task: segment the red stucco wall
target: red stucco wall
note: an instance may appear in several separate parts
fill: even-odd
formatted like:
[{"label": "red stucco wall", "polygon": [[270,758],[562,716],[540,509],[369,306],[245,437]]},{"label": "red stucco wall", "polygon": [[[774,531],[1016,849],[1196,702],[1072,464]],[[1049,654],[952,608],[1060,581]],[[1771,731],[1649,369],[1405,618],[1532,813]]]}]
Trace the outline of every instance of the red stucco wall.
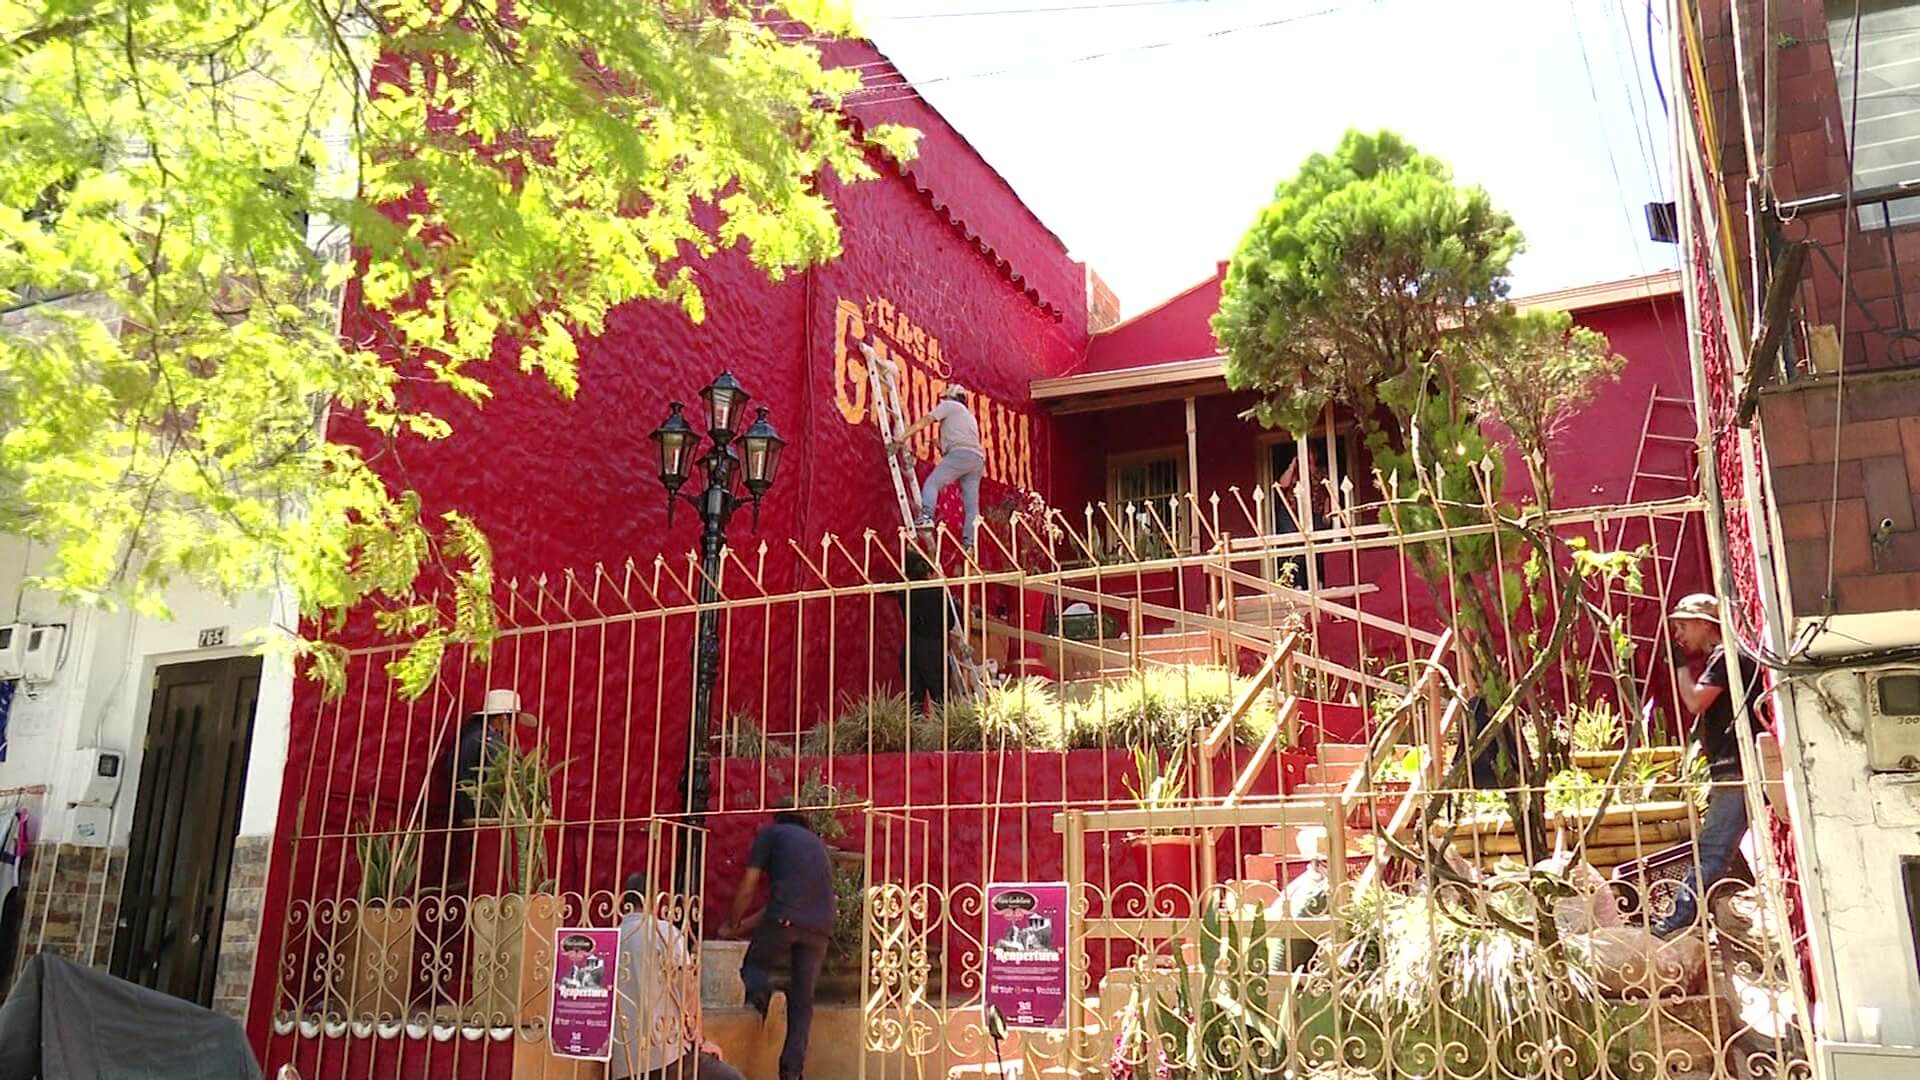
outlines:
[{"label": "red stucco wall", "polygon": [[1211,319],[1218,310],[1226,264],[1222,263],[1214,275],[1155,307],[1092,337],[1082,371],[1109,371],[1158,363],[1204,358],[1219,354],[1211,329]]}]

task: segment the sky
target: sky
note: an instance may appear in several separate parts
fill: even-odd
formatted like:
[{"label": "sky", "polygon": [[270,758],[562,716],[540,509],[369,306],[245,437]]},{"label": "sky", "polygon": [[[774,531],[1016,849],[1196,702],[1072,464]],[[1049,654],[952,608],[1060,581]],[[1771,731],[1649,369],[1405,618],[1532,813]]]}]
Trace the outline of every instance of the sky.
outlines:
[{"label": "sky", "polygon": [[[921,93],[977,148],[1078,258],[1093,267],[1119,295],[1125,314],[1139,313],[1211,274],[1282,181],[1311,153],[1334,148],[1347,128],[1392,129],[1451,165],[1459,182],[1482,185],[1524,230],[1528,248],[1512,266],[1516,296],[1673,268],[1675,248],[1648,240],[1643,204],[1671,200],[1670,138],[1664,106],[1648,63],[1648,0],[854,0],[864,29]],[[1671,88],[1664,52],[1658,79]]]}]

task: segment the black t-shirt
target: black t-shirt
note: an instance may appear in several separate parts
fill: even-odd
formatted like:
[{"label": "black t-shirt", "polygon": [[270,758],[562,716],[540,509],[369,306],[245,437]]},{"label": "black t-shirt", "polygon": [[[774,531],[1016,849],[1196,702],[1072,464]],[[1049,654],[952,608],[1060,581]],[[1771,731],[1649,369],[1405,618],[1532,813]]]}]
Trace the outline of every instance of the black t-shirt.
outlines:
[{"label": "black t-shirt", "polygon": [[[1706,711],[1696,721],[1694,732],[1708,761],[1711,778],[1718,780],[1740,779],[1742,771],[1733,723],[1735,702],[1731,691],[1723,646],[1716,646],[1709,655],[1705,669],[1697,685],[1717,687],[1722,691]],[[1751,700],[1759,674],[1758,665],[1744,655],[1739,658],[1744,690]]]},{"label": "black t-shirt", "polygon": [[822,933],[832,933],[836,911],[830,854],[823,840],[809,828],[783,817],[762,829],[755,838],[748,857],[748,866],[761,870],[769,880],[770,896],[764,919],[773,922],[787,922],[799,928]]},{"label": "black t-shirt", "polygon": [[493,750],[504,742],[504,736],[492,729],[485,717],[473,716],[465,721],[457,737],[450,764],[453,814],[457,822],[468,822],[476,816],[477,808],[471,795],[464,790],[466,786],[477,783]]},{"label": "black t-shirt", "polygon": [[952,622],[950,599],[944,587],[937,585],[922,585],[896,594],[905,610],[909,659],[916,664],[936,664],[935,670],[944,662],[947,632]]}]

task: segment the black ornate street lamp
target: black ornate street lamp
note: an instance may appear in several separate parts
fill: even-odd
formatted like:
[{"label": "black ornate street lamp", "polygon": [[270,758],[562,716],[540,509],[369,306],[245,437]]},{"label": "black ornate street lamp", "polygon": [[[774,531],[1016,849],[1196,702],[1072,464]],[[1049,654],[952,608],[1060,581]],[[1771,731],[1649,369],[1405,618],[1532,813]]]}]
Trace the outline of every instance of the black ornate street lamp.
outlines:
[{"label": "black ornate street lamp", "polygon": [[[703,525],[701,547],[703,573],[700,585],[695,689],[693,707],[692,752],[681,785],[687,824],[702,825],[709,805],[710,738],[712,729],[713,692],[718,678],[720,654],[717,580],[720,574],[728,521],[739,506],[751,503],[756,530],[760,501],[773,486],[785,441],[774,431],[763,406],[743,433],[737,430],[750,396],[730,371],[724,371],[701,391],[711,447],[696,463],[705,470],[704,487],[696,494],[683,494],[681,489],[689,478],[700,438],[682,414],[683,403],[671,401],[669,417],[650,436],[659,453],[659,478],[667,493],[669,524],[676,500],[683,497],[698,509]],[[735,493],[736,481],[745,487],[745,497]]]}]

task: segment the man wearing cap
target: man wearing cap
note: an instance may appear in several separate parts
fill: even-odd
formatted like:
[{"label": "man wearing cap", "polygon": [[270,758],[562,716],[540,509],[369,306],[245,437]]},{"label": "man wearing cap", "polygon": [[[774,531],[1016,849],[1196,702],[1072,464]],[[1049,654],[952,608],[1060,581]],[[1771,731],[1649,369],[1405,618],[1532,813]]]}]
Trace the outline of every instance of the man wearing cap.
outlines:
[{"label": "man wearing cap", "polygon": [[938,423],[941,460],[924,482],[920,496],[920,528],[931,528],[939,493],[957,481],[960,485],[963,507],[963,544],[969,549],[973,548],[978,515],[980,485],[986,461],[977,421],[966,405],[968,391],[956,382],[945,387],[939,402],[925,415],[908,427],[889,448],[897,454],[919,432],[932,423]]},{"label": "man wearing cap", "polygon": [[[1671,913],[1649,928],[1663,939],[1690,927],[1698,915],[1699,899],[1726,873],[1748,825],[1742,770],[1734,729],[1735,705],[1731,698],[1717,599],[1708,594],[1694,594],[1681,598],[1668,618],[1675,647],[1689,657],[1705,657],[1697,678],[1693,660],[1676,658],[1676,687],[1680,702],[1695,719],[1688,737],[1688,756],[1702,752],[1708,760],[1711,791],[1705,817],[1696,839],[1696,861],[1683,878]],[[1739,655],[1743,684],[1750,696],[1759,674],[1756,663]]]},{"label": "man wearing cap", "polygon": [[771,822],[756,835],[733,903],[732,916],[719,933],[724,939],[737,936],[764,876],[769,886],[768,904],[755,927],[740,971],[748,1002],[767,1019],[772,1009],[771,968],[783,960],[789,965],[790,981],[785,1012],[786,1033],[777,1068],[780,1080],[801,1080],[806,1057],[815,991],[836,917],[831,858],[826,845],[787,797]]}]

